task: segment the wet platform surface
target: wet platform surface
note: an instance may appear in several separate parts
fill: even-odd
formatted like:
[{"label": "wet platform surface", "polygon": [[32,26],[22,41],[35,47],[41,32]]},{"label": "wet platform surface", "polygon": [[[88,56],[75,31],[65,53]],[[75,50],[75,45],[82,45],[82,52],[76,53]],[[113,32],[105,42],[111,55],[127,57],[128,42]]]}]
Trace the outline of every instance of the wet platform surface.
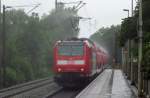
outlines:
[{"label": "wet platform surface", "polygon": [[132,91],[131,90],[131,89],[124,77],[121,70],[114,70],[113,82],[112,89],[112,93],[111,98],[136,98]]},{"label": "wet platform surface", "polygon": [[107,69],[103,72],[91,83],[79,94],[75,97],[78,98],[136,98],[127,82],[124,77],[121,70],[116,70],[112,71],[111,69]]}]

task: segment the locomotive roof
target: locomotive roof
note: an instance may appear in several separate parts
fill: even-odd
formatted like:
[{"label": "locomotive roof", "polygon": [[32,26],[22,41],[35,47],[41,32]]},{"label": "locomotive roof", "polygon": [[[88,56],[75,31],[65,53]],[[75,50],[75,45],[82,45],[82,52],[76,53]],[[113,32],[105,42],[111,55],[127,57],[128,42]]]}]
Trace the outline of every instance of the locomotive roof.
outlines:
[{"label": "locomotive roof", "polygon": [[[89,47],[95,46],[94,42],[89,39],[85,38],[71,38],[69,39],[57,41],[57,44],[61,44],[65,43],[69,45],[73,44],[73,45],[77,44],[80,45],[78,44],[83,44],[84,41]],[[69,43],[70,43],[71,44],[69,44]]]},{"label": "locomotive roof", "polygon": [[81,41],[59,41],[58,44],[61,45],[83,45],[83,42]]}]

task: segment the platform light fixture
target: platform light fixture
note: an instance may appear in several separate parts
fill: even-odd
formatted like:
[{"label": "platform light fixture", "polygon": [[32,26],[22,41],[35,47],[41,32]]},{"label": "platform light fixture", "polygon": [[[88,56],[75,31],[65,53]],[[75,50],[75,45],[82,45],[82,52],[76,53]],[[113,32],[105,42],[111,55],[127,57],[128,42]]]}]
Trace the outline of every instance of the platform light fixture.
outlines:
[{"label": "platform light fixture", "polygon": [[128,18],[129,16],[129,9],[124,9],[122,10],[128,12]]}]

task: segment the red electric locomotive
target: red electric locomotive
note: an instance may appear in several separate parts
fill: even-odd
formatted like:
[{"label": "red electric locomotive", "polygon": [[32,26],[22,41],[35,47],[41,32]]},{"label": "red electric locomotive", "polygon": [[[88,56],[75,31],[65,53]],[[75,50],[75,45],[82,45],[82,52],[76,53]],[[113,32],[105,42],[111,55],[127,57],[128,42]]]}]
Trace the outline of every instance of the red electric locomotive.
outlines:
[{"label": "red electric locomotive", "polygon": [[107,58],[105,52],[104,52],[99,48],[97,47],[95,43],[94,43],[90,40],[85,38],[81,38],[79,39],[70,39],[61,41],[57,41],[54,47],[54,64],[53,68],[55,73],[55,81],[60,85],[64,87],[74,87],[82,84],[87,82],[88,81],[97,74],[98,74],[103,70],[104,66],[107,62]]}]

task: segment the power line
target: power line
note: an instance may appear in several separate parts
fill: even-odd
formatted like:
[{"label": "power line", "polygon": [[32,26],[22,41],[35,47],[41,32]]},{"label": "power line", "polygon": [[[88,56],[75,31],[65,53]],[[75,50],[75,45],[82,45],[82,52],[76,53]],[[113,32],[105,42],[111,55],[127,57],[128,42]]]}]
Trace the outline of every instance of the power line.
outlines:
[{"label": "power line", "polygon": [[55,9],[59,8],[58,7],[58,4],[63,4],[67,5],[70,4],[77,4],[77,6],[74,6],[74,10],[78,11],[78,10],[82,8],[86,3],[83,3],[83,1],[71,2],[58,2],[58,0],[55,0]]},{"label": "power line", "polygon": [[73,4],[82,3],[84,1],[80,1],[72,2],[65,2],[64,0],[62,1],[66,3],[63,4]]},{"label": "power line", "polygon": [[77,11],[83,7],[86,3],[81,3],[83,4],[79,4],[82,6],[78,6],[76,9],[76,11]]},{"label": "power line", "polygon": [[23,7],[34,7],[38,5],[42,5],[39,3],[37,4],[25,5],[20,5],[10,6],[14,8],[15,6],[15,8],[20,7],[18,8]]},{"label": "power line", "polygon": [[35,9],[41,5],[42,4],[37,4],[36,6],[27,12],[27,14],[31,12]]},{"label": "power line", "polygon": [[27,14],[31,12],[42,4],[39,3],[37,4],[26,5],[22,5],[10,6],[6,6],[6,8],[21,8],[30,7],[34,7],[32,9],[27,12]]}]

